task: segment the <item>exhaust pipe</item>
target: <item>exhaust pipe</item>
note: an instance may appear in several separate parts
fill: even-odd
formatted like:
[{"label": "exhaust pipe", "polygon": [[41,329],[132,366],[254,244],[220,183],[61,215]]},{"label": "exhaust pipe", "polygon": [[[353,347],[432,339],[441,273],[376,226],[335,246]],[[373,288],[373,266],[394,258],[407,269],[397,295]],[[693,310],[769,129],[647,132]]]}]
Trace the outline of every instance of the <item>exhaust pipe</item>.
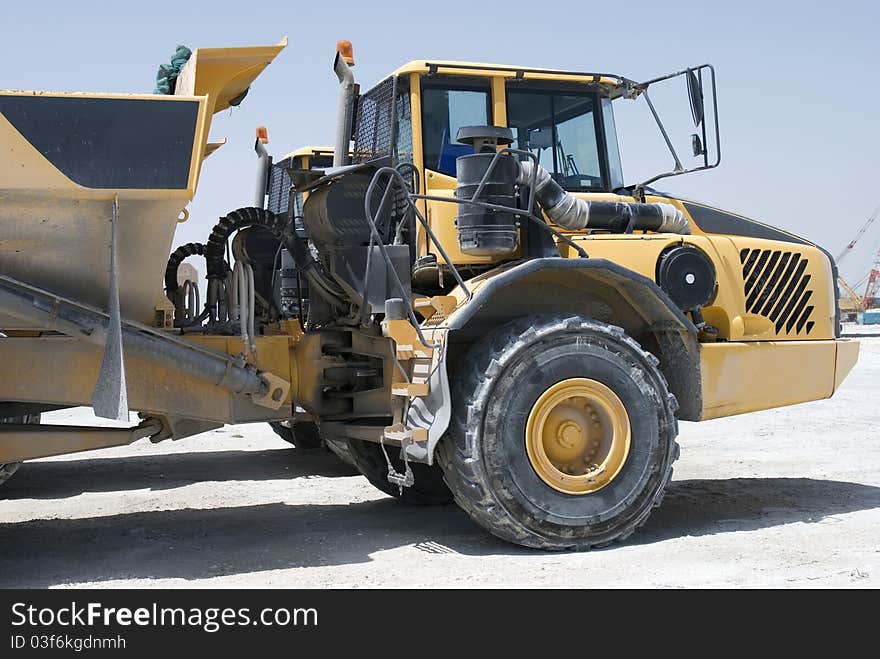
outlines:
[{"label": "exhaust pipe", "polygon": [[261,126],[256,128],[256,139],[254,148],[258,158],[258,163],[256,187],[254,199],[254,207],[264,209],[269,173],[272,163],[272,158],[269,154],[265,146],[268,142],[268,136],[266,127]]},{"label": "exhaust pipe", "polygon": [[337,113],[336,134],[334,148],[333,167],[346,166],[352,162],[349,155],[355,98],[356,94],[354,76],[351,69],[354,65],[351,42],[343,40],[337,43],[337,51],[333,67],[339,81],[337,104]]}]

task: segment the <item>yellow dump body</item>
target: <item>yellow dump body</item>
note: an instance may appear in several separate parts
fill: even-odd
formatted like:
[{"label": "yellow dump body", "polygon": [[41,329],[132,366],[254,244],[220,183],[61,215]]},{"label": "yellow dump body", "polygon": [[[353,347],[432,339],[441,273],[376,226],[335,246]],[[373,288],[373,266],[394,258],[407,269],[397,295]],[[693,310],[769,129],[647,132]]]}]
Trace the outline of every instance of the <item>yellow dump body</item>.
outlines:
[{"label": "yellow dump body", "polygon": [[[195,194],[202,160],[213,148],[207,143],[212,114],[229,106],[286,45],[286,39],[276,46],[196,50],[181,72],[175,96],[149,95],[0,91],[0,151],[5,155],[0,165],[0,272],[28,283],[105,309],[108,298],[110,255],[110,220],[114,199],[118,199],[119,290],[122,316],[145,323],[153,320],[163,273],[179,215]],[[0,327],[12,329],[16,323],[0,314]]]}]

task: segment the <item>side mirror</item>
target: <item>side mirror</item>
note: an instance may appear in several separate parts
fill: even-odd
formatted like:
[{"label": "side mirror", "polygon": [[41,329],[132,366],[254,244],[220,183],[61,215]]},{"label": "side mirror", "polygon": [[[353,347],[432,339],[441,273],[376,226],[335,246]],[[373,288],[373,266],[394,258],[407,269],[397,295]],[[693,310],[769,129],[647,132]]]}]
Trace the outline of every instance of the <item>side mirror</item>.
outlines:
[{"label": "side mirror", "polygon": [[701,156],[705,154],[705,150],[701,140],[698,134],[692,134],[691,137],[693,157],[697,157]]},{"label": "side mirror", "polygon": [[[703,120],[704,116],[703,93],[701,84],[693,69],[687,69],[687,80],[688,94],[695,127],[699,127]],[[700,155],[702,151],[699,154],[695,153],[695,155]]]}]

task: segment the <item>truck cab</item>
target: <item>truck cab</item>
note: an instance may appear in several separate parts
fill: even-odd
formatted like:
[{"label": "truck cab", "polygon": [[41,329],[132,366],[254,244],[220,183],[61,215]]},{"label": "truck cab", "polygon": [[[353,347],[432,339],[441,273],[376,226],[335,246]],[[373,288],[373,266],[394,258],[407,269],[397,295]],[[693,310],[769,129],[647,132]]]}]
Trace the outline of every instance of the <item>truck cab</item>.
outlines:
[{"label": "truck cab", "polygon": [[[784,230],[695,201],[679,199],[625,179],[614,116],[614,106],[645,96],[665,138],[666,132],[647,93],[650,86],[681,75],[687,83],[695,118],[694,157],[698,166],[687,169],[667,138],[675,163],[674,169],[655,178],[715,167],[720,161],[720,136],[714,92],[714,69],[706,65],[639,84],[615,74],[537,69],[510,65],[416,59],[402,66],[357,99],[353,136],[353,164],[387,162],[396,167],[411,165],[423,193],[417,204],[450,263],[435,248],[426,228],[416,223],[414,230],[413,291],[426,293],[449,293],[456,285],[449,272],[452,267],[471,277],[493,272],[498,266],[536,257],[535,228],[525,221],[519,224],[518,250],[505,255],[469,253],[461,249],[456,222],[459,204],[444,201],[456,197],[456,159],[474,149],[455,140],[461,127],[484,125],[509,128],[512,134],[511,148],[529,153],[567,193],[592,202],[665,203],[676,207],[688,223],[687,235],[650,231],[570,230],[560,226],[553,227],[568,240],[540,241],[543,256],[579,257],[578,245],[592,258],[602,258],[648,278],[674,299],[689,285],[673,280],[661,265],[672,249],[686,247],[707,258],[714,273],[710,294],[698,310],[683,309],[698,331],[702,366],[700,389],[680,398],[680,418],[705,419],[829,396],[855,359],[857,343],[836,341],[840,332],[835,263],[824,249]],[[768,358],[778,366],[757,382],[748,376],[732,381],[724,376],[725,369],[739,369],[744,374],[767,363]],[[806,368],[825,372],[821,377],[795,377]]]}]

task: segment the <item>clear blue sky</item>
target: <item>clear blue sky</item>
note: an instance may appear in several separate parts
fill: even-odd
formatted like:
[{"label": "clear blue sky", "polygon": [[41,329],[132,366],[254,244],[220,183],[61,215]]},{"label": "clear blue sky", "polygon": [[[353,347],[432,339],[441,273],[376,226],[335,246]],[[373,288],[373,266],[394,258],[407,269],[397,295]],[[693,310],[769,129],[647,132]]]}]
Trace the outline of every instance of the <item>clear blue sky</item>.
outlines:
[{"label": "clear blue sky", "polygon": [[[721,168],[664,182],[657,187],[756,218],[808,237],[837,254],[880,201],[880,90],[878,26],[880,11],[876,2],[679,2],[476,2],[304,2],[265,0],[258,2],[96,2],[3,2],[2,60],[6,63],[0,87],[18,89],[151,92],[158,63],[166,61],[179,42],[191,47],[271,44],[289,35],[291,44],[258,80],[240,109],[216,117],[212,137],[228,137],[229,143],[205,162],[191,220],[179,229],[176,242],[203,241],[218,215],[251,202],[254,167],[253,130],[259,123],[269,126],[270,150],[280,155],[299,145],[332,143],[336,82],[330,68],[336,40],[345,38],[354,42],[358,80],[365,89],[407,60],[426,58],[486,61],[539,67],[607,71],[640,80],[707,61],[717,66],[723,157]],[[630,111],[619,122],[624,170],[628,181],[649,169],[662,145],[642,128],[627,129]],[[880,219],[841,268],[851,282],[862,278],[880,244]]]}]

